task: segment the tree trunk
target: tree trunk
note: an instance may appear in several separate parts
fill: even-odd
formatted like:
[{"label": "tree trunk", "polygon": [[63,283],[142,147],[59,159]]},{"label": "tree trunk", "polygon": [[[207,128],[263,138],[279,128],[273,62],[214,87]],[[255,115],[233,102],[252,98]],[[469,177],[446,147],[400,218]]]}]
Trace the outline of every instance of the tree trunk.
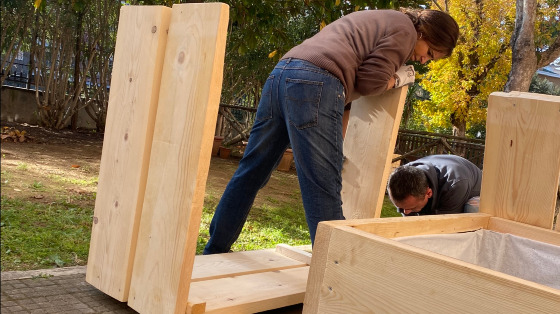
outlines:
[{"label": "tree trunk", "polygon": [[[76,30],[75,47],[74,70],[74,82],[73,87],[75,92],[74,97],[76,99],[80,97],[80,90],[79,86],[81,82],[80,79],[81,72],[80,74],[81,52],[82,48],[81,46],[83,27],[83,20],[84,12],[80,10],[77,14],[77,23]],[[77,109],[72,116],[71,121],[71,129],[76,130],[78,126],[78,115],[79,113]]]},{"label": "tree trunk", "polygon": [[528,92],[532,77],[537,69],[537,59],[534,38],[535,19],[537,10],[536,0],[517,0],[516,5],[516,19],[514,32],[511,39],[512,55],[512,65],[508,80],[503,91],[509,92],[514,91]]}]

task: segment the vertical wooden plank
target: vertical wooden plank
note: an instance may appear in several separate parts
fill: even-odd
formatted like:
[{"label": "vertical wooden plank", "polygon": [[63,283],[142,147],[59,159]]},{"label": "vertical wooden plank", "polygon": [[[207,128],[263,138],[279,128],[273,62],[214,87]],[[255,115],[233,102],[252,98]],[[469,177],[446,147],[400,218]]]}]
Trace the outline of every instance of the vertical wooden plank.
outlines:
[{"label": "vertical wooden plank", "polygon": [[144,7],[138,6],[122,6],[120,13],[108,109],[93,222],[86,277],[86,281],[105,293],[120,301],[126,301],[128,294],[139,221],[143,201],[161,78],[161,74],[167,38],[167,31],[171,14],[171,8],[159,6]]},{"label": "vertical wooden plank", "polygon": [[332,232],[338,225],[346,223],[346,221],[341,220],[339,221],[324,221],[319,223],[315,239],[306,289],[303,313],[319,313],[318,310],[321,291],[325,274],[328,252],[331,241],[331,236]]},{"label": "vertical wooden plank", "polygon": [[517,92],[506,93],[496,92],[490,95],[487,119],[487,133],[483,169],[480,211],[491,215],[548,229],[552,228],[556,200],[557,186],[560,174],[560,97],[547,95]]},{"label": "vertical wooden plank", "polygon": [[221,90],[229,10],[227,5],[220,3],[180,4],[173,6],[166,51],[148,177],[130,289],[129,306],[142,313],[185,313],[202,209]]},{"label": "vertical wooden plank", "polygon": [[346,219],[371,218],[376,218],[380,217],[387,181],[391,167],[391,163],[408,87],[390,90],[378,96],[370,96],[362,97],[353,102],[344,143],[344,154],[346,158],[342,172],[342,188],[341,195],[343,203],[343,212]]}]

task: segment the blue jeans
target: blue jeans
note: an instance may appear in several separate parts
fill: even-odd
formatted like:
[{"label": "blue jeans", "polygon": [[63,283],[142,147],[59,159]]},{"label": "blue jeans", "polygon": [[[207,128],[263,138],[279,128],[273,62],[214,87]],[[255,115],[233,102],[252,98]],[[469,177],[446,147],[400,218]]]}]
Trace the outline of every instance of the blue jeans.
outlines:
[{"label": "blue jeans", "polygon": [[258,191],[265,185],[281,159],[284,151],[291,144],[310,236],[313,244],[317,226],[320,221],[345,219],[342,213],[341,189],[342,183],[341,173],[343,156],[342,133],[342,119],[345,102],[344,89],[340,81],[330,73],[306,61],[291,58],[279,61],[264,85],[254,124],[244,154],[234,175],[228,184],[218,205],[210,226],[210,237],[203,254],[226,253],[239,236]]}]

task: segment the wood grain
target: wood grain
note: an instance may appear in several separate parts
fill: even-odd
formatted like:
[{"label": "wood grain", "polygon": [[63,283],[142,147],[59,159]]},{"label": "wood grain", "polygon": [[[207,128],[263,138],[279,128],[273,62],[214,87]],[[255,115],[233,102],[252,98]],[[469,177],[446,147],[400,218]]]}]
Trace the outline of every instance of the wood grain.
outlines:
[{"label": "wood grain", "polygon": [[371,218],[380,217],[387,181],[391,167],[391,163],[408,87],[390,90],[378,96],[365,96],[360,98],[352,103],[348,125],[344,142],[344,153],[346,160],[343,165],[342,176],[342,188],[341,195],[343,203],[342,207],[346,219]]},{"label": "wood grain", "polygon": [[349,309],[354,313],[413,313],[419,311],[429,313],[555,313],[560,307],[560,291],[558,290],[457,260],[348,227],[334,228],[331,235],[324,278],[321,284],[317,311],[308,311],[305,303],[304,313],[348,313]]},{"label": "wood grain", "polygon": [[552,228],[560,169],[560,96],[555,96],[516,92],[507,93],[495,92],[490,95],[487,120],[487,131],[483,169],[480,211],[490,215],[549,229]]},{"label": "wood grain", "polygon": [[161,83],[161,87],[146,189],[130,288],[129,306],[141,313],[185,313],[195,253],[216,121],[221,91],[229,7],[222,3],[178,4],[173,6]]},{"label": "wood grain", "polygon": [[217,279],[192,283],[189,299],[197,300],[191,304],[198,302],[205,302],[206,306],[206,313],[225,313],[229,314],[240,313],[254,313],[283,307],[296,304],[303,302],[308,274],[309,270],[309,266],[301,267],[276,271]]},{"label": "wood grain", "polygon": [[105,293],[120,301],[127,301],[138,229],[145,188],[160,86],[161,74],[167,38],[167,31],[171,14],[171,8],[156,6],[148,7],[132,6],[122,6],[120,13],[104,139],[100,167],[86,277],[86,281]]},{"label": "wood grain", "polygon": [[206,255],[197,255],[195,258],[191,282],[215,279],[232,276],[237,276],[269,271],[274,271],[284,269],[307,266],[306,263],[287,257],[271,249],[263,250],[237,252],[220,254]]}]

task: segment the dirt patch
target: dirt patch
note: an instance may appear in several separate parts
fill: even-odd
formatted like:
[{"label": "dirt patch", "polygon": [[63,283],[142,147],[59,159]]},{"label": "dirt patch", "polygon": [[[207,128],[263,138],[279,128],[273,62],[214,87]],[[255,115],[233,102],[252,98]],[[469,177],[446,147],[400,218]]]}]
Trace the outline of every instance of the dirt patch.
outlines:
[{"label": "dirt patch", "polygon": [[[103,141],[103,134],[89,131],[80,131],[74,132],[66,130],[56,131],[26,124],[10,123],[2,123],[2,130],[10,130],[25,131],[25,139],[22,143],[17,138],[9,137],[1,142],[1,179],[2,195],[6,197],[24,199],[35,202],[48,203],[59,201],[63,198],[83,206],[94,207]],[[295,170],[293,169],[288,172],[275,171],[266,187],[260,192],[256,200],[255,205],[287,199],[299,198],[299,187]],[[224,159],[217,157],[212,157],[207,182],[206,195],[218,200],[238,165],[239,158]]]}]

